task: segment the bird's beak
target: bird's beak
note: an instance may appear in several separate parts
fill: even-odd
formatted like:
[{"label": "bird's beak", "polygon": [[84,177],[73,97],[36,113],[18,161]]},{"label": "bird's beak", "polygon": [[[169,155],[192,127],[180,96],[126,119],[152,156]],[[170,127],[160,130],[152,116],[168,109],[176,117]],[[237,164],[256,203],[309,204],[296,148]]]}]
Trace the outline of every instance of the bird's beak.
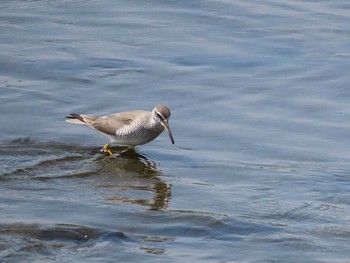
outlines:
[{"label": "bird's beak", "polygon": [[172,144],[174,144],[174,141],[171,130],[170,129],[169,125],[167,120],[165,120],[161,122],[164,127],[166,130],[168,134]]}]

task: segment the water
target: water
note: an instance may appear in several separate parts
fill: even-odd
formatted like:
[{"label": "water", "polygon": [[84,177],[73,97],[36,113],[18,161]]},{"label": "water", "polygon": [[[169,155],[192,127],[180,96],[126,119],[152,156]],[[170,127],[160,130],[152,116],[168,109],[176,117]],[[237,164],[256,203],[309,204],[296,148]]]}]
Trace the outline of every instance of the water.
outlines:
[{"label": "water", "polygon": [[[350,66],[350,5],[344,1],[224,1],[13,1],[0,2],[0,124],[0,262],[337,262],[348,262],[350,257],[349,247],[350,191],[349,174],[350,95],[348,70]],[[107,139],[83,127],[64,123],[64,115],[71,113],[103,114],[134,109],[151,110],[157,103],[165,103],[173,110],[170,122],[176,144],[172,146],[167,135],[163,134],[153,142],[117,158],[105,158],[97,152]]]}]

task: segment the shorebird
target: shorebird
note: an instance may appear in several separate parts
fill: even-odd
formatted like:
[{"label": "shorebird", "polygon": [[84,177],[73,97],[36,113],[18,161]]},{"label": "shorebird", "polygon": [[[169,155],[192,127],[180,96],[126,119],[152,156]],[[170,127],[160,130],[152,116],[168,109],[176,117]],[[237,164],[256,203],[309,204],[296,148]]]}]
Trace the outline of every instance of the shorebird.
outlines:
[{"label": "shorebird", "polygon": [[156,105],[154,109],[151,111],[136,110],[101,116],[94,116],[72,113],[68,116],[66,116],[66,122],[77,124],[82,124],[87,126],[110,137],[111,139],[110,143],[105,144],[101,150],[104,153],[109,156],[113,154],[110,148],[111,143],[132,148],[138,145],[145,144],[153,140],[161,134],[165,128],[173,145],[175,143],[168,123],[171,113],[169,108],[165,105]]}]

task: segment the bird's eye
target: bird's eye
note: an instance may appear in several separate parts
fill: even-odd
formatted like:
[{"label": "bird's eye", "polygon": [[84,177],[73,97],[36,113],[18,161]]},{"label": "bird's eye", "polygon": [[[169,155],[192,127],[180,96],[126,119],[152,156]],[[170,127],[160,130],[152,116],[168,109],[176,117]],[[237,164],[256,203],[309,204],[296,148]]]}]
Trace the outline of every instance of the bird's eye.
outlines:
[{"label": "bird's eye", "polygon": [[163,118],[161,114],[157,112],[156,113],[157,117],[160,119],[162,119]]}]

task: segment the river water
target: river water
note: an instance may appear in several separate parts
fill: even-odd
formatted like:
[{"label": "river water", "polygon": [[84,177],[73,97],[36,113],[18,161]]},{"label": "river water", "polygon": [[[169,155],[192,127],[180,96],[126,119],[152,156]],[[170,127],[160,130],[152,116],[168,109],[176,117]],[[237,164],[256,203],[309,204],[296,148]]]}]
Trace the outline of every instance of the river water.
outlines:
[{"label": "river water", "polygon": [[[345,1],[222,0],[188,1],[116,1],[106,0],[68,1],[24,1],[9,0],[0,2],[0,262],[346,262],[350,260],[350,163],[350,74],[350,4]],[[165,133],[154,141],[117,157],[110,158],[99,155],[98,150],[109,140],[85,127],[65,123],[64,116],[72,112],[99,115],[136,109],[151,110],[158,103],[167,104],[173,112],[169,122],[176,142],[173,146]]]}]

